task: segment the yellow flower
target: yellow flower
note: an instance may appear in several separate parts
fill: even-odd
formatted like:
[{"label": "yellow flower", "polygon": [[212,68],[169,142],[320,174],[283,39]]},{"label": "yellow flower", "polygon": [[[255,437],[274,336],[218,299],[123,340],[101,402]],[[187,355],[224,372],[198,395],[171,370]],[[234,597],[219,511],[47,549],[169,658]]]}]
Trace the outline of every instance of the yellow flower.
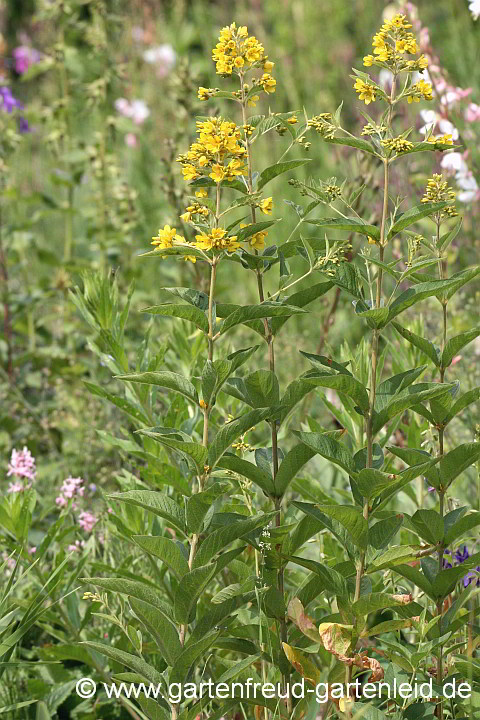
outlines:
[{"label": "yellow flower", "polygon": [[208,233],[203,233],[195,236],[196,238],[196,245],[199,249],[206,250],[225,250],[228,252],[233,252],[241,245],[237,240],[237,236],[226,237],[227,231],[222,228],[214,228]]},{"label": "yellow flower", "polygon": [[209,176],[211,178],[216,182],[218,183],[222,181],[223,180],[225,176],[225,172],[223,166],[219,165],[220,164],[216,164],[212,166],[212,171]]},{"label": "yellow flower", "polygon": [[186,164],[182,169],[183,176],[186,181],[195,179],[199,176],[198,175],[197,171],[194,166],[190,164]]},{"label": "yellow flower", "polygon": [[276,88],[276,80],[268,73],[264,73],[260,79],[259,83],[262,87],[265,93],[270,94],[275,92]]},{"label": "yellow flower", "polygon": [[264,199],[259,203],[259,207],[263,213],[269,215],[272,213],[273,207],[273,197],[269,197]]},{"label": "yellow flower", "polygon": [[419,80],[418,82],[413,85],[410,89],[410,95],[408,95],[407,100],[410,105],[413,102],[419,102],[422,97],[428,101],[433,99],[432,90],[432,85],[423,80]]},{"label": "yellow flower", "polygon": [[252,248],[256,250],[263,250],[265,245],[265,237],[269,234],[265,231],[260,231],[252,235],[249,239],[249,243]]},{"label": "yellow flower", "polygon": [[208,193],[206,189],[202,188],[195,192],[195,196],[198,198],[204,198],[208,196]]},{"label": "yellow flower", "polygon": [[289,118],[288,118],[287,122],[291,124],[296,124],[298,121],[297,117],[294,115]]},{"label": "yellow flower", "polygon": [[275,64],[274,62],[266,60],[263,65],[264,72],[271,73],[272,70]]},{"label": "yellow flower", "polygon": [[259,97],[258,95],[254,95],[249,98],[247,102],[247,105],[251,107],[256,107],[256,105],[259,99]]},{"label": "yellow flower", "polygon": [[180,242],[185,242],[185,238],[177,234],[176,228],[173,228],[166,224],[163,229],[159,229],[158,236],[152,238],[152,245],[159,246],[155,249],[161,250],[173,247],[173,241],[176,240]]},{"label": "yellow flower", "polygon": [[356,91],[359,95],[359,99],[364,101],[367,106],[369,104],[376,99],[375,92],[375,88],[359,78],[357,78],[355,82],[354,87]]},{"label": "yellow flower", "polygon": [[431,136],[428,140],[428,142],[435,144],[445,145],[448,146],[452,146],[453,144],[453,138],[452,134],[444,134],[446,135],[434,137],[436,136]]},{"label": "yellow flower", "polygon": [[185,222],[190,222],[191,217],[191,213],[187,211],[187,212],[184,213],[180,215],[180,218]]},{"label": "yellow flower", "polygon": [[185,255],[184,257],[184,261],[189,261],[195,264],[197,260],[196,256],[192,255]]},{"label": "yellow flower", "polygon": [[216,90],[213,88],[206,88],[201,86],[198,88],[198,92],[197,95],[199,100],[204,101],[208,100],[211,97],[215,94]]},{"label": "yellow flower", "polygon": [[376,59],[373,55],[368,55],[363,58],[363,62],[364,66],[368,67],[372,66]]},{"label": "yellow flower", "polygon": [[244,66],[244,61],[243,57],[239,56],[237,57],[236,57],[234,61],[234,65],[236,68],[240,68]]}]

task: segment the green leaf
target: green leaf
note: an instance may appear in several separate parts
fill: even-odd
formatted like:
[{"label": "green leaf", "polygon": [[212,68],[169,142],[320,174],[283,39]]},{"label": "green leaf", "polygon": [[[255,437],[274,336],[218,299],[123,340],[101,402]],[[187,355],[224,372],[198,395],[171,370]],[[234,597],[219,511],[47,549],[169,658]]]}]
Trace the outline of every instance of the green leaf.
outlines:
[{"label": "green leaf", "polygon": [[409,386],[393,397],[391,401],[379,412],[374,414],[373,425],[372,429],[375,434],[394,417],[408,409],[426,400],[441,396],[446,393],[452,388],[452,384],[428,383],[420,383]]},{"label": "green leaf", "polygon": [[138,433],[151,438],[160,443],[177,451],[186,459],[190,459],[194,464],[198,474],[204,473],[204,467],[207,457],[207,450],[203,445],[193,442],[183,433],[170,428],[154,428],[147,430],[139,430]]},{"label": "green leaf", "polygon": [[218,376],[214,365],[211,360],[207,359],[204,366],[201,379],[202,397],[207,406],[211,401],[213,396],[214,396],[218,381]]},{"label": "green leaf", "polygon": [[218,463],[219,466],[233,471],[251,480],[260,487],[263,491],[269,495],[275,495],[275,490],[272,477],[263,470],[252,463],[230,453],[225,453]]},{"label": "green leaf", "polygon": [[355,479],[358,489],[364,498],[372,499],[382,494],[382,492],[392,486],[395,482],[396,476],[381,471],[373,468],[363,468],[358,474]]},{"label": "green leaf", "polygon": [[313,367],[321,372],[325,372],[325,368],[332,370],[335,370],[340,373],[348,376],[352,376],[352,373],[345,366],[349,363],[340,364],[328,357],[300,351],[301,354],[311,363]]},{"label": "green leaf", "polygon": [[226,317],[221,326],[221,335],[236,325],[246,323],[253,320],[261,318],[284,317],[288,317],[295,314],[306,313],[302,308],[267,301],[263,303],[255,305],[246,305],[234,311]]},{"label": "green leaf", "polygon": [[355,465],[353,457],[347,447],[326,434],[320,433],[311,433],[294,431],[294,434],[306,445],[316,453],[344,469],[348,474],[355,474]]},{"label": "green leaf", "polygon": [[121,493],[111,493],[108,497],[120,502],[124,502],[131,505],[143,508],[163,519],[167,520],[168,524],[178,530],[184,535],[186,534],[185,521],[185,514],[182,508],[171,498],[163,493],[157,491],[141,490],[134,490]]},{"label": "green leaf", "polygon": [[201,544],[198,550],[193,563],[193,568],[205,565],[222,550],[235,540],[239,539],[251,533],[259,528],[268,526],[271,517],[273,513],[268,513],[235,521],[210,533]]},{"label": "green leaf", "polygon": [[449,528],[445,535],[445,545],[449,545],[462,536],[466,534],[471,530],[479,525],[480,525],[480,512],[471,512],[458,520]]},{"label": "green leaf", "polygon": [[444,525],[442,517],[435,510],[420,509],[415,512],[411,519],[412,524],[422,539],[433,545],[440,543],[443,539],[444,535]]},{"label": "green leaf", "polygon": [[215,574],[216,568],[215,562],[194,569],[190,572],[184,575],[177,587],[174,598],[175,618],[179,623],[185,624],[189,623],[198,599],[201,595],[212,578]]},{"label": "green leaf", "polygon": [[83,380],[85,386],[88,390],[92,394],[105,399],[120,409],[136,421],[144,424],[148,424],[149,420],[142,409],[124,398],[120,398],[101,387],[92,383]]},{"label": "green leaf", "polygon": [[341,263],[335,267],[335,274],[332,278],[332,282],[338,287],[344,290],[358,300],[363,301],[363,296],[361,284],[362,282],[362,278],[358,269],[357,266],[352,263]]},{"label": "green leaf", "polygon": [[344,137],[324,138],[325,142],[333,144],[337,144],[352,147],[374,155],[378,155],[375,150],[373,146],[367,141],[352,137]]},{"label": "green leaf", "polygon": [[440,361],[439,352],[431,342],[425,338],[417,335],[411,331],[403,327],[398,322],[391,322],[396,331],[410,343],[419,349],[438,367],[440,367]]},{"label": "green leaf", "polygon": [[353,217],[347,218],[325,218],[309,220],[304,221],[319,227],[325,227],[334,230],[345,230],[351,232],[356,232],[366,236],[369,236],[376,240],[380,240],[380,231],[378,227],[364,223],[363,221]]},{"label": "green leaf", "polygon": [[291,481],[302,467],[316,454],[314,450],[302,443],[291,449],[285,456],[280,465],[274,480],[274,497],[282,497]]},{"label": "green leaf", "polygon": [[263,232],[278,221],[273,220],[268,221],[262,221],[251,223],[240,229],[237,233],[237,242],[243,242],[258,232]]},{"label": "green leaf", "polygon": [[135,598],[130,598],[130,604],[134,612],[145,627],[152,636],[168,665],[172,666],[181,653],[182,649],[177,630],[175,626],[168,617],[150,604]]},{"label": "green leaf", "polygon": [[388,307],[373,308],[366,310],[361,310],[358,305],[354,308],[357,316],[365,318],[368,326],[373,329],[377,329],[382,328],[386,324],[389,312]]},{"label": "green leaf", "polygon": [[146,536],[134,535],[133,539],[137,545],[151,554],[158,558],[180,579],[189,572],[188,562],[176,541],[166,537],[160,536]]},{"label": "green leaf", "polygon": [[195,643],[189,643],[177,659],[169,677],[169,685],[176,683],[182,684],[186,682],[190,670],[195,661],[207,650],[212,646],[219,636],[221,632],[211,632]]},{"label": "green leaf", "polygon": [[447,368],[450,364],[453,358],[459,351],[473,340],[480,335],[480,326],[462,333],[450,339],[446,344],[442,354],[441,363],[442,368]]},{"label": "green leaf", "polygon": [[82,644],[117,662],[130,668],[150,682],[165,688],[165,681],[161,673],[142,659],[137,656],[116,648],[109,644],[86,641]]},{"label": "green leaf", "polygon": [[466,469],[476,462],[480,457],[480,443],[470,442],[472,443],[465,443],[456,447],[441,458],[439,465],[440,479],[442,484],[445,489],[449,487],[454,480]]},{"label": "green leaf", "polygon": [[467,407],[480,399],[480,387],[477,387],[463,394],[453,405],[450,409],[448,413],[445,417],[443,421],[443,425],[445,426],[455,417]]},{"label": "green leaf", "polygon": [[430,597],[434,598],[432,587],[430,582],[425,575],[415,568],[408,565],[398,564],[394,564],[394,571],[412,582]]},{"label": "green leaf", "polygon": [[440,600],[444,599],[447,595],[453,591],[457,582],[466,575],[469,569],[476,566],[480,561],[480,553],[477,553],[459,566],[440,571],[436,576],[434,581],[432,584],[432,591],[435,598]]},{"label": "green leaf", "polygon": [[226,482],[216,482],[207,489],[207,490],[193,494],[188,500],[186,513],[188,529],[193,533],[201,533],[205,517],[218,497],[228,492],[232,487],[230,483]]},{"label": "green leaf", "polygon": [[445,251],[458,234],[462,225],[463,217],[458,217],[452,229],[448,231],[440,237],[440,239],[437,245],[438,250]]},{"label": "green leaf", "polygon": [[340,374],[334,375],[327,372],[320,374],[316,371],[312,371],[302,376],[303,381],[316,387],[326,387],[331,388],[350,397],[360,409],[364,413],[368,412],[369,406],[369,400],[367,391],[360,381],[349,374]]},{"label": "green leaf", "polygon": [[282,646],[286,656],[297,672],[312,686],[316,687],[320,682],[322,675],[315,663],[305,654],[300,650],[287,644],[286,642],[282,642]]},{"label": "green leaf", "polygon": [[391,595],[386,593],[370,593],[360,597],[356,602],[354,602],[351,608],[355,615],[360,616],[365,616],[372,612],[377,612],[377,611],[400,606],[405,606],[406,603],[398,600],[395,595]]},{"label": "green leaf", "polygon": [[[182,305],[164,304],[162,305],[154,306],[145,308],[142,312],[150,314],[157,315],[181,318],[190,321],[206,334],[208,333],[208,320],[206,314],[197,307],[189,305]],[[192,248],[188,248],[189,252]]]},{"label": "green leaf", "polygon": [[146,372],[129,374],[114,376],[117,378],[129,382],[140,383],[162,387],[175,391],[182,395],[192,402],[198,405],[198,395],[196,389],[190,381],[182,375],[173,372],[165,371],[155,371],[151,372]]},{"label": "green leaf", "polygon": [[403,524],[403,515],[398,514],[391,517],[380,520],[369,528],[369,543],[375,548],[381,550],[387,547]]},{"label": "green leaf", "polygon": [[272,412],[269,407],[265,409],[255,409],[224,425],[217,433],[215,437],[209,446],[208,455],[208,465],[212,468],[214,468],[224,453],[238,437],[242,435],[258,423],[267,418]]},{"label": "green leaf", "polygon": [[291,556],[290,561],[300,566],[308,569],[317,575],[320,580],[320,584],[323,589],[319,591],[325,591],[330,595],[341,597],[348,597],[348,587],[345,578],[336,570],[323,563],[318,562],[310,559]]},{"label": "green leaf", "polygon": [[266,168],[261,172],[257,183],[256,190],[260,191],[266,184],[279,175],[304,165],[310,161],[309,157],[304,159],[293,160],[277,163]]},{"label": "green leaf", "polygon": [[340,505],[317,505],[318,509],[325,514],[340,523],[348,532],[354,544],[363,549],[367,548],[368,536],[368,522],[363,516],[362,511],[358,508],[354,506]]},{"label": "green leaf", "polygon": [[460,281],[455,275],[446,280],[438,280],[426,282],[422,282],[402,292],[392,303],[389,307],[389,311],[388,322],[416,303],[429,297],[436,296],[453,288],[457,289]]},{"label": "green leaf", "polygon": [[170,615],[170,608],[159,596],[157,589],[153,586],[143,582],[131,580],[124,578],[115,578],[89,577],[87,578],[82,578],[83,582],[90,584],[103,589],[109,592],[116,592],[138,599],[155,607],[164,614]]},{"label": "green leaf", "polygon": [[459,289],[476,277],[480,272],[480,264],[479,266],[475,266],[459,272],[450,277],[452,284],[445,291],[439,295],[439,299],[449,300],[457,291]]},{"label": "green leaf", "polygon": [[395,235],[424,217],[431,215],[443,209],[448,204],[445,202],[429,203],[423,203],[417,206],[411,208],[401,215],[399,217],[392,226],[388,232],[387,239],[389,240],[395,236]]},{"label": "green leaf", "polygon": [[258,370],[246,376],[243,380],[243,385],[250,405],[255,408],[262,408],[271,407],[279,403],[279,387],[278,380],[274,372],[267,370]]}]

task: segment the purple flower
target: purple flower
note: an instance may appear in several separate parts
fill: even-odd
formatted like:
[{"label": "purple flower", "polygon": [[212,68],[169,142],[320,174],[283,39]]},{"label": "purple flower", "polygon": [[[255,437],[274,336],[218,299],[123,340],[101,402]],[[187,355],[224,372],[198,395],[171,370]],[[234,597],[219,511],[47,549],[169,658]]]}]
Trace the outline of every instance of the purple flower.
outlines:
[{"label": "purple flower", "polygon": [[[11,115],[14,109],[22,110],[24,107],[22,103],[12,95],[10,88],[7,86],[0,86],[0,109],[1,109]],[[18,123],[20,133],[25,133],[29,131],[28,121],[21,114],[18,118]]]},{"label": "purple flower", "polygon": [[14,49],[12,53],[15,63],[15,71],[20,75],[24,74],[30,66],[37,63],[42,58],[39,52],[30,46],[22,45]]},{"label": "purple flower", "polygon": [[467,560],[470,556],[468,549],[466,545],[464,545],[462,550],[461,548],[457,549],[455,553],[455,559],[458,565],[459,564],[460,564]]}]

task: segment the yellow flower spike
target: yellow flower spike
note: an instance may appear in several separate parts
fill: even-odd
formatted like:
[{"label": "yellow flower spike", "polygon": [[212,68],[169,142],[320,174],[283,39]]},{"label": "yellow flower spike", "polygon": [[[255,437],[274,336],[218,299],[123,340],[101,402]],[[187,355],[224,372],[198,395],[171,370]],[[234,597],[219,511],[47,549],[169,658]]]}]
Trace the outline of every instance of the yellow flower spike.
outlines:
[{"label": "yellow flower spike", "polygon": [[208,193],[206,189],[202,188],[201,189],[196,191],[194,195],[198,198],[204,198],[208,197]]},{"label": "yellow flower spike", "polygon": [[214,164],[212,168],[212,171],[209,176],[211,178],[217,183],[221,182],[224,178],[225,176],[225,172],[224,167],[218,164]]}]

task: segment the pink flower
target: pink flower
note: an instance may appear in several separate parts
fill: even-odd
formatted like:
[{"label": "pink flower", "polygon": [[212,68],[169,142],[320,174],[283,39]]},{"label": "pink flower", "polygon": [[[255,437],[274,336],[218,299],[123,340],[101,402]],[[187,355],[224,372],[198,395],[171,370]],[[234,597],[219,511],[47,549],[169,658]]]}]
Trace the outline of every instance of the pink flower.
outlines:
[{"label": "pink flower", "polygon": [[[69,477],[64,480],[60,489],[60,493],[56,499],[57,506],[61,507],[65,507],[72,498],[81,497],[84,495],[85,489],[83,485],[84,480],[80,477],[76,478]],[[75,508],[76,504],[72,502],[72,507]]]},{"label": "pink flower", "polygon": [[37,550],[36,546],[32,546],[28,551],[28,554],[31,555],[35,554],[36,550]]},{"label": "pink flower", "polygon": [[15,449],[12,450],[11,458],[8,467],[7,477],[13,475],[26,478],[33,482],[36,477],[36,460],[25,445],[22,451],[18,451]]},{"label": "pink flower", "polygon": [[82,511],[78,517],[78,521],[81,528],[87,532],[92,532],[93,528],[97,522],[97,518],[93,514],[88,511]]},{"label": "pink flower", "polygon": [[143,56],[144,61],[148,63],[156,66],[156,73],[157,77],[162,78],[168,75],[175,65],[176,59],[176,52],[170,44],[163,44],[158,46],[152,47],[144,51]]},{"label": "pink flower", "polygon": [[461,361],[462,357],[461,355],[458,355],[454,356],[451,362],[451,364],[452,366],[457,364],[457,363]]},{"label": "pink flower", "polygon": [[470,103],[467,107],[465,111],[465,120],[470,123],[473,122],[480,121],[480,106],[474,103]]},{"label": "pink flower", "polygon": [[31,65],[38,63],[41,58],[40,52],[29,46],[22,45],[14,49],[12,53],[15,63],[15,71],[21,75],[25,73]]},{"label": "pink flower", "polygon": [[81,541],[77,540],[76,542],[75,540],[75,544],[70,544],[67,548],[68,552],[79,552],[83,549],[85,545],[85,541]]},{"label": "pink flower", "polygon": [[24,485],[20,482],[16,482],[12,483],[9,483],[8,490],[7,488],[7,493],[15,493],[22,492],[26,489]]},{"label": "pink flower", "polygon": [[131,102],[124,98],[118,98],[114,104],[117,111],[118,112],[125,117],[132,119],[135,124],[140,125],[149,117],[150,111],[145,101],[138,99]]},{"label": "pink flower", "polygon": [[127,133],[125,136],[125,143],[128,147],[135,148],[137,145],[137,138],[135,134],[133,133]]}]

